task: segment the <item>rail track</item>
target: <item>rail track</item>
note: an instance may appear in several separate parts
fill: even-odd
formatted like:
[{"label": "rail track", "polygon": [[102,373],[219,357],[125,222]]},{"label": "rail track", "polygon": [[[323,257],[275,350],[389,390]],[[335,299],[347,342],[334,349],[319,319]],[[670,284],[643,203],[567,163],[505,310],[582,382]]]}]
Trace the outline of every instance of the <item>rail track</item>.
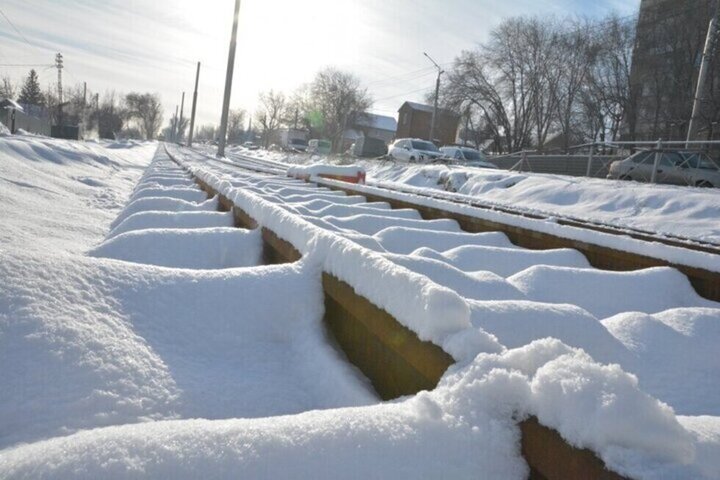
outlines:
[{"label": "rail track", "polygon": [[[297,191],[302,191],[303,202],[315,199],[332,205],[336,199],[364,196],[369,205],[389,204],[390,209],[382,211],[403,223],[400,213],[415,210],[428,227],[435,225],[431,220],[455,220],[467,232],[503,231],[516,246],[540,250],[569,246],[583,253],[593,266],[613,270],[633,270],[656,266],[673,266],[685,273],[698,292],[707,298],[720,300],[720,274],[714,271],[674,264],[666,260],[625,252],[507,224],[485,220],[443,206],[459,205],[457,201],[438,200],[445,203],[428,206],[423,196],[415,203],[403,195],[399,201],[391,189],[352,185],[332,180],[316,179],[304,184],[287,178],[285,165],[249,157],[218,159],[186,149],[169,149],[169,157],[188,170],[191,163],[237,181],[265,199],[331,232],[342,225],[342,219],[333,218],[334,225],[316,217],[312,213],[293,207]],[[381,306],[371,297],[366,297],[357,286],[340,279],[333,272],[323,271],[322,280],[325,296],[325,325],[352,363],[366,375],[382,398],[390,399],[434,388],[443,374],[455,361],[454,357],[437,344],[421,340],[416,333],[395,318],[392,310]],[[531,468],[531,478],[544,479],[577,478],[624,478],[609,470],[591,451],[572,447],[555,431],[541,424],[532,416],[519,424],[522,435],[522,453]],[[262,219],[262,207],[254,212],[237,204],[212,185],[197,177],[196,182],[210,196],[219,196],[220,209],[233,212],[237,228],[261,229],[264,243],[264,260],[267,264],[293,262],[303,257],[303,242],[287,231],[277,230]],[[706,255],[715,253],[704,246],[672,240],[661,241],[635,237],[635,242],[659,244],[666,248],[687,250]],[[507,212],[499,212],[462,203],[462,209],[490,210],[494,213],[536,221],[544,219]],[[616,230],[588,229],[599,235],[612,236],[627,235]],[[362,244],[368,237],[347,235]],[[570,228],[583,229],[580,225],[563,225]]]},{"label": "rail track", "polygon": [[[369,181],[368,185],[392,192],[405,193],[427,198],[442,200],[460,205],[486,210],[495,211],[532,219],[550,221],[560,224],[605,233],[624,236],[644,241],[720,255],[720,243],[708,241],[667,233],[660,233],[638,228],[624,226],[539,210],[530,210],[515,208],[506,204],[484,200],[479,200],[472,196],[440,190],[430,190],[387,182],[379,182]],[[240,160],[234,162],[207,156],[209,160],[261,172],[265,168],[267,173],[281,173],[291,165],[236,153],[229,158]]]},{"label": "rail track", "polygon": [[[584,254],[593,266],[601,269],[627,271],[660,266],[672,267],[686,275],[697,292],[709,300],[720,301],[720,268],[711,268],[701,256],[692,264],[684,263],[684,252],[708,254],[720,260],[720,245],[678,236],[672,236],[574,218],[530,212],[501,205],[480,201],[467,196],[441,191],[432,191],[393,184],[369,182],[368,186],[361,186],[319,178],[312,181],[321,186],[351,194],[365,196],[368,200],[386,202],[396,209],[417,209],[424,219],[454,219],[467,232],[503,231],[517,246],[532,249],[574,248]],[[244,155],[233,154],[229,159],[218,159],[202,153],[210,163],[230,172],[237,169],[272,175],[285,175],[287,166],[281,163]],[[567,232],[579,234],[565,238],[561,232],[534,229],[548,224],[553,224],[570,228]],[[634,239],[634,250],[626,251],[615,245],[614,239]],[[668,248],[669,255],[661,256],[655,250],[658,245]],[[522,220],[534,221],[532,226],[524,226]],[[589,237],[581,232],[598,235]]]}]

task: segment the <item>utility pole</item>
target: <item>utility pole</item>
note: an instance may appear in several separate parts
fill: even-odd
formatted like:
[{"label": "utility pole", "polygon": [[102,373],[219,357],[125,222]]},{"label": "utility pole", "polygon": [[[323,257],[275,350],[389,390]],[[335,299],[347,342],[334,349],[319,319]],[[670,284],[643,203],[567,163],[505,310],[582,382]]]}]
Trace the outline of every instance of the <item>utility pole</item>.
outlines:
[{"label": "utility pole", "polygon": [[217,157],[224,157],[228,122],[229,108],[232,84],[234,68],[236,45],[239,14],[241,0],[235,0],[235,4],[231,37],[229,51],[223,104],[219,136],[219,141],[217,153]]},{"label": "utility pole", "polygon": [[192,146],[196,110],[198,91],[199,76],[200,72],[201,63],[198,61],[197,65],[195,85],[193,95],[193,101],[191,111],[191,117],[190,122],[188,139],[187,146],[190,147]]},{"label": "utility pole", "polygon": [[62,69],[64,68],[63,61],[63,56],[61,53],[57,53],[55,59],[55,67],[57,68],[58,76],[57,84],[58,96],[58,124],[62,126],[62,110],[63,98],[62,75]]},{"label": "utility pole", "polygon": [[718,20],[720,16],[720,0],[717,0],[715,12],[709,24],[702,58],[698,76],[691,117],[689,122],[686,143],[686,148],[690,148],[690,143],[695,136],[697,128],[697,122],[700,114],[701,102],[703,97],[705,81],[709,65],[713,57],[718,33],[717,30]]},{"label": "utility pole", "polygon": [[87,98],[87,83],[83,81],[83,95],[82,112],[81,121],[83,125],[83,130],[84,130],[86,126],[87,112],[87,104],[86,106]]},{"label": "utility pole", "polygon": [[178,128],[176,141],[180,141],[182,136],[180,129],[182,125],[184,106],[185,93],[183,90],[182,95],[182,97],[180,111],[180,116],[178,122]]},{"label": "utility pole", "polygon": [[100,138],[100,124],[99,103],[99,93],[95,93],[95,110],[97,118],[97,122],[98,138]]},{"label": "utility pole", "polygon": [[433,113],[432,113],[429,139],[431,142],[434,140],[438,107],[438,101],[440,85],[440,78],[444,71],[426,52],[422,52],[433,64],[437,68],[438,72],[435,91]]},{"label": "utility pole", "polygon": [[178,125],[178,105],[176,105],[176,109],[175,114],[173,118],[172,125],[172,130],[171,135],[172,141],[175,141],[177,133]]}]

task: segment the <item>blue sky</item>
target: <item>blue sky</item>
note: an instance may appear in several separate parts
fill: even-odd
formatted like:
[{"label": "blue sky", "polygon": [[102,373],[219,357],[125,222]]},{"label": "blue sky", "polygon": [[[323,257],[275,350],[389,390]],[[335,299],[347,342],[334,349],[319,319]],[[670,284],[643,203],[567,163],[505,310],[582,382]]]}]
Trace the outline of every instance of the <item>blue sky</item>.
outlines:
[{"label": "blue sky", "polygon": [[[439,62],[447,65],[462,49],[469,49],[486,39],[489,31],[505,17],[521,15],[580,15],[595,17],[614,12],[624,16],[636,12],[640,0],[302,0],[242,0],[239,40],[231,106],[253,110],[259,92],[271,88],[288,91],[311,80],[315,72],[329,64],[355,72],[365,82],[376,101],[375,111],[392,115],[404,100],[419,100],[434,84],[434,72],[422,54],[425,50]],[[203,61],[197,121],[201,124],[219,122],[233,0],[157,0],[153,1],[81,0],[4,0],[0,6],[23,36],[0,17],[0,64],[51,64],[57,50],[65,55],[65,84],[87,82],[91,91],[153,91],[161,95],[168,120],[184,89],[191,96],[196,61]],[[28,68],[0,67],[0,76],[8,75],[18,80],[27,73]],[[55,69],[38,67],[43,86],[56,81]]]}]

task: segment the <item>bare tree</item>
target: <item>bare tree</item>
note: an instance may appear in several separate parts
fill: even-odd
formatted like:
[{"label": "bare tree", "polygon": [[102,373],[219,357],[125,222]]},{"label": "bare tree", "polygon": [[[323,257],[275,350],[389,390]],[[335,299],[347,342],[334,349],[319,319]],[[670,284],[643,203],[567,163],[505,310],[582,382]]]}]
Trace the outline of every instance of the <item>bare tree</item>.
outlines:
[{"label": "bare tree", "polygon": [[160,128],[162,121],[162,108],[159,95],[147,93],[143,94],[133,92],[126,95],[125,100],[127,105],[129,118],[137,121],[140,130],[143,136],[148,140],[154,139]]},{"label": "bare tree", "polygon": [[17,89],[16,85],[12,82],[11,78],[7,76],[4,76],[0,84],[0,99],[8,98],[7,99],[15,100],[17,93]]},{"label": "bare tree", "polygon": [[555,97],[557,109],[557,119],[563,143],[562,148],[567,153],[574,134],[581,130],[575,127],[582,110],[581,99],[582,91],[586,86],[592,67],[595,63],[599,48],[595,43],[591,34],[592,24],[584,19],[579,21],[568,21],[567,27],[563,29],[562,35],[558,38],[557,47],[559,54],[559,61],[554,65],[559,73],[557,87],[551,90],[551,94]]},{"label": "bare tree", "polygon": [[358,78],[354,75],[334,68],[328,67],[317,74],[309,87],[307,102],[307,113],[311,126],[332,142],[334,151],[339,151],[342,147],[342,140],[344,131],[356,122],[373,103],[366,90],[362,87]]},{"label": "bare tree", "polygon": [[271,90],[267,92],[262,92],[259,96],[259,107],[255,114],[256,122],[260,125],[262,142],[266,149],[269,145],[272,137],[277,131],[281,123],[282,117],[285,111],[287,100],[285,96],[282,92],[276,92]]},{"label": "bare tree", "polygon": [[91,113],[89,122],[92,124],[97,124],[98,128],[98,136],[101,138],[114,139],[124,128],[127,115],[123,102],[123,97],[118,95],[113,91],[105,93],[102,102],[99,103],[98,108]]},{"label": "bare tree", "polygon": [[603,136],[605,129],[609,127],[609,139],[615,139],[619,137],[621,127],[626,124],[630,138],[635,138],[636,119],[632,102],[635,97],[630,81],[632,54],[635,43],[635,19],[624,20],[613,14],[603,21],[604,28],[600,29],[594,36],[594,45],[597,50],[587,78],[583,96],[583,115],[586,119],[591,117],[602,118],[602,125],[598,133]]},{"label": "bare tree", "polygon": [[234,109],[229,112],[227,136],[227,142],[237,144],[241,143],[245,133],[244,126],[246,115],[246,111],[242,109]]}]

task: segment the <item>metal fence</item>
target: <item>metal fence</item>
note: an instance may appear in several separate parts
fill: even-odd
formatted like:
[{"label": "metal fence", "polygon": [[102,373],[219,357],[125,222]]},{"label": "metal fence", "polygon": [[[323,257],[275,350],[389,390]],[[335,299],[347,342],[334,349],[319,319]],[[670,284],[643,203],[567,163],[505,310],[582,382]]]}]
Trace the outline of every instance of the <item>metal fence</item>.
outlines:
[{"label": "metal fence", "polygon": [[[588,171],[589,155],[558,155],[521,154],[512,156],[488,157],[488,160],[495,164],[501,169],[539,173],[557,174],[575,176],[586,176]],[[607,175],[610,163],[617,160],[622,160],[626,156],[610,155],[593,155],[590,176],[604,179]]]},{"label": "metal fence", "polygon": [[[16,131],[20,129],[35,134],[49,136],[51,135],[51,123],[49,119],[38,118],[33,116],[28,115],[18,110],[15,113],[15,127]],[[6,109],[0,109],[0,120],[9,130],[11,127],[11,112]]]}]

